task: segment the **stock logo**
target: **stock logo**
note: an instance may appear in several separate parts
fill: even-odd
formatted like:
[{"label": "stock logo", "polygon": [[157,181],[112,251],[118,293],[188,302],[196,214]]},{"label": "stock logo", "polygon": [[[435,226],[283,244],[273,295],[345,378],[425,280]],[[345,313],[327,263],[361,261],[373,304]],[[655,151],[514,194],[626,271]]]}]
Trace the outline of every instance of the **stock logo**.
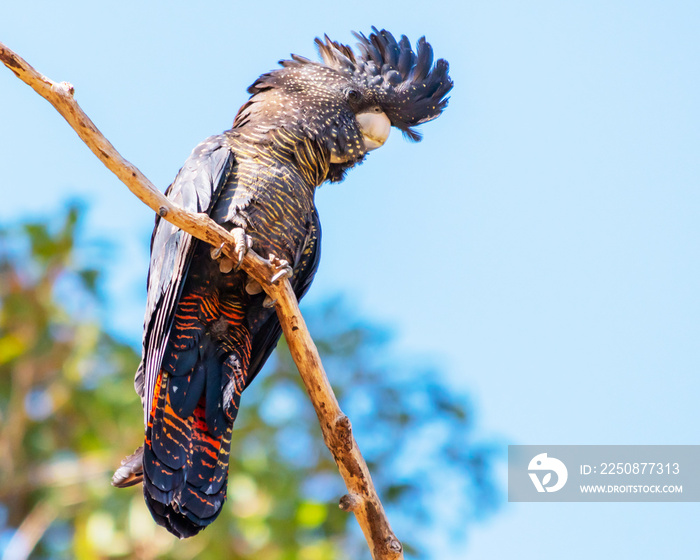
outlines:
[{"label": "stock logo", "polygon": [[[542,453],[535,456],[530,462],[528,466],[529,475],[537,491],[541,493],[546,492],[555,492],[561,489],[566,483],[568,476],[568,472],[566,467],[563,462],[553,457],[548,457],[546,453]],[[551,485],[553,472],[556,476],[556,482]]]}]

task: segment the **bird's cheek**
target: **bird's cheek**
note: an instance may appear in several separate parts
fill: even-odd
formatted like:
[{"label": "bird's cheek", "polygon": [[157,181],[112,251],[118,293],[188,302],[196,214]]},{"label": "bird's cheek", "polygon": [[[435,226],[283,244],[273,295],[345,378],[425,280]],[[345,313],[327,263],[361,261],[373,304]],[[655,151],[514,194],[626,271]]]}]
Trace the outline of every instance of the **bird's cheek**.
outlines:
[{"label": "bird's cheek", "polygon": [[389,135],[391,128],[391,123],[385,112],[375,112],[370,112],[362,113],[355,115],[363,137],[365,147],[368,151],[373,150],[383,145],[386,141]]}]

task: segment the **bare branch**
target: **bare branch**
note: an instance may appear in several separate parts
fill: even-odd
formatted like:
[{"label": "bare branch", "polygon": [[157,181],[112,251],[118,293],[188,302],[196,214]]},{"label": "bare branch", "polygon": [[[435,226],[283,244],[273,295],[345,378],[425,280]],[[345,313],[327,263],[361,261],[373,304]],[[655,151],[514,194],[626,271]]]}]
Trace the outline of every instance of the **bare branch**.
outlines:
[{"label": "bare branch", "polygon": [[[363,531],[374,560],[395,560],[403,558],[402,546],[392,531],[380,500],[374,487],[368,468],[353,436],[350,421],[342,412],[325,373],[318,351],[309,333],[298,306],[296,297],[286,276],[274,283],[270,281],[278,270],[252,251],[247,251],[241,267],[261,285],[268,295],[276,302],[275,307],[289,347],[318,416],[325,442],[334,457],[349,493],[341,499],[340,508],[354,513]],[[0,42],[0,58],[18,77],[51,103],[99,159],[141,200],[163,218],[195,237],[216,247],[223,246],[223,253],[236,262],[234,237],[203,213],[197,214],[187,212],[161,194],[138,169],[122,157],[100,132],[75,101],[73,86],[66,82],[56,83],[42,75],[15,53]]]}]

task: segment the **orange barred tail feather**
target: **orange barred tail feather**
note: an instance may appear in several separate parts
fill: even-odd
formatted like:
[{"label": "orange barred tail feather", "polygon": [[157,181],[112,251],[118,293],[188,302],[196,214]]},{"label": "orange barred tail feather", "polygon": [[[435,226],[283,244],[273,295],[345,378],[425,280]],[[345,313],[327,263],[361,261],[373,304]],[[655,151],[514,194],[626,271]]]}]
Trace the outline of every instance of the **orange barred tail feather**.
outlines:
[{"label": "orange barred tail feather", "polygon": [[[166,371],[160,371],[156,385],[153,404],[146,430],[143,460],[144,496],[155,521],[180,538],[194,536],[218,516],[226,498],[228,466],[233,422],[226,422],[226,427],[218,426],[218,435],[213,435],[207,421],[207,392],[201,383],[196,406],[192,412],[183,418],[173,406],[170,396],[174,379]],[[195,366],[194,377],[205,377],[201,371],[198,376]]]},{"label": "orange barred tail feather", "polygon": [[206,296],[195,290],[184,294],[180,300],[155,384],[147,421],[143,457],[143,477],[146,502],[156,522],[180,538],[193,536],[216,519],[226,499],[228,468],[233,423],[237,415],[241,392],[245,388],[250,357],[250,332],[239,309],[240,303],[237,299],[220,301],[218,291],[210,289]]}]

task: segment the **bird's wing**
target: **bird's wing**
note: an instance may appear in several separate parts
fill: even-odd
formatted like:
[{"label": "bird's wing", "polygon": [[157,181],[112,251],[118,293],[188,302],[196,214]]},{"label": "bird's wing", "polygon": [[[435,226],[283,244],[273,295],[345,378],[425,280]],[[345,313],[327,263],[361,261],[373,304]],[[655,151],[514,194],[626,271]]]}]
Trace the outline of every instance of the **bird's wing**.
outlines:
[{"label": "bird's wing", "polygon": [[[253,335],[250,364],[246,387],[250,384],[265,363],[277,344],[282,332],[276,313],[261,307],[256,315],[254,314],[249,318]],[[294,275],[290,282],[298,300],[300,300],[310,287],[320,260],[321,228],[317,211],[314,207],[307,224],[307,235],[294,263]]]},{"label": "bird's wing", "polygon": [[[197,240],[170,223],[157,216],[151,243],[151,259],[147,283],[148,287],[147,305],[145,314],[142,361],[136,373],[135,387],[147,415],[175,311]],[[210,212],[235,165],[235,158],[224,135],[210,137],[195,148],[166,192],[168,198],[190,212]]]}]

